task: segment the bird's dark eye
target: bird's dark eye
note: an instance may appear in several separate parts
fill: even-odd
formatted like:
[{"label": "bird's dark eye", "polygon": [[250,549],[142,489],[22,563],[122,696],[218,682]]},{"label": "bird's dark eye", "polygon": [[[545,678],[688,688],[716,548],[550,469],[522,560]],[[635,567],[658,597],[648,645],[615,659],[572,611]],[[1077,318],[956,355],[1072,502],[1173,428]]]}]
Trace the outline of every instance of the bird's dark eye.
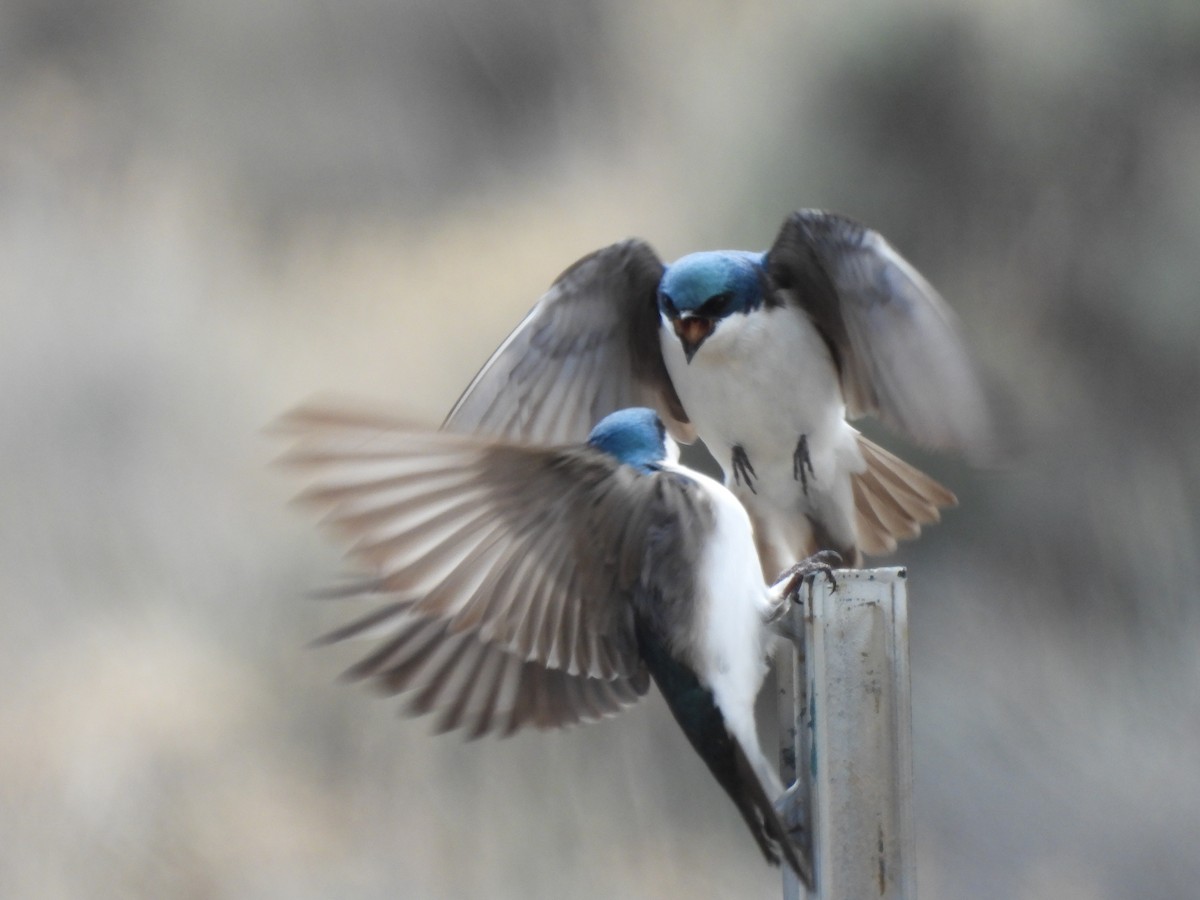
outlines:
[{"label": "bird's dark eye", "polygon": [[664,293],[659,293],[659,303],[661,311],[666,314],[670,319],[678,318],[678,310],[668,295]]},{"label": "bird's dark eye", "polygon": [[700,315],[709,318],[713,318],[718,317],[725,313],[732,299],[732,294],[727,292],[709,298],[696,312]]}]

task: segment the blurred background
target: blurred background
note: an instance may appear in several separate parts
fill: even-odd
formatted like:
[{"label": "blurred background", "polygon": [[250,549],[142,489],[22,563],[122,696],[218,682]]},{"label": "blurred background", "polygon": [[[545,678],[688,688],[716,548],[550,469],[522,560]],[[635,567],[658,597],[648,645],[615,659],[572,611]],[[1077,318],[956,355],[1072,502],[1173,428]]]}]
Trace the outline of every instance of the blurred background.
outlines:
[{"label": "blurred background", "polygon": [[227,0],[1,0],[0,34],[0,897],[777,897],[778,880],[656,696],[613,720],[570,731],[467,744],[392,713],[396,705],[334,682],[348,655],[304,646],[340,617],[303,594],[337,575],[339,556],[286,501],[298,485],[266,465],[276,451],[261,426],[313,395],[350,397],[437,423],[490,352],[563,267],[588,251],[631,234],[648,238],[667,260],[697,248],[768,247],[786,213],[803,205],[835,209],[877,227],[946,294],[986,366],[1009,388],[1023,452],[1006,471],[980,472],[870,432],[956,489],[962,505],[889,561],[909,565],[920,895],[924,898],[1176,898],[1200,896],[1200,353],[1200,5],[1193,0],[812,3],[433,0],[254,3]]}]

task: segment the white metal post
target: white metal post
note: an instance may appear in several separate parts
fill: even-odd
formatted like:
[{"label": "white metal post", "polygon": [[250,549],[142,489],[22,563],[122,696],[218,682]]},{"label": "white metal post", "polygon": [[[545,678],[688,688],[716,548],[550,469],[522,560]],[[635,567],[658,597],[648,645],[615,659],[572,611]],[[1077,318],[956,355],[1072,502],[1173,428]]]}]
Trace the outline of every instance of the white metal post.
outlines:
[{"label": "white metal post", "polygon": [[[791,611],[795,631],[804,635],[803,652],[779,653],[781,773],[789,784],[795,771],[806,784],[817,899],[822,900],[912,900],[916,897],[912,793],[911,714],[905,575],[904,569],[837,570],[835,587],[820,575],[801,591],[801,601]],[[784,873],[784,900],[798,900],[805,895],[793,876]]]}]

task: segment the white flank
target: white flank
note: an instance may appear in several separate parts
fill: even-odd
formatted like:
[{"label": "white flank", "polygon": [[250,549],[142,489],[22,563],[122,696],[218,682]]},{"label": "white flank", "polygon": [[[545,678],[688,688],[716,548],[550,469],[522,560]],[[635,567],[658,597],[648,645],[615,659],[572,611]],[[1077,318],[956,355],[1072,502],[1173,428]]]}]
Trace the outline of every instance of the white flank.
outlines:
[{"label": "white flank", "polygon": [[759,746],[754,710],[755,702],[767,670],[768,631],[764,622],[775,608],[768,588],[764,582],[749,517],[738,499],[720,483],[694,470],[668,465],[698,483],[712,501],[715,518],[715,528],[701,556],[697,584],[697,632],[693,637],[696,657],[690,661],[702,683],[712,691],[730,733],[739,741],[768,793],[773,798],[782,791],[778,778]]}]

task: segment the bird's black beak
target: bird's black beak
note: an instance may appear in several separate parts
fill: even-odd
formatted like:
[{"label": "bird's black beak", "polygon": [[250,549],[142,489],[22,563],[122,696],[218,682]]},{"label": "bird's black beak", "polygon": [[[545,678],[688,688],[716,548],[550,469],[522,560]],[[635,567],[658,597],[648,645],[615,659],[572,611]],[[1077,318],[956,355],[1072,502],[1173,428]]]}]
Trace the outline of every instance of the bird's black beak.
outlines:
[{"label": "bird's black beak", "polygon": [[699,348],[714,330],[715,324],[713,320],[700,316],[683,316],[672,319],[673,328],[683,348],[686,360],[689,364]]}]

